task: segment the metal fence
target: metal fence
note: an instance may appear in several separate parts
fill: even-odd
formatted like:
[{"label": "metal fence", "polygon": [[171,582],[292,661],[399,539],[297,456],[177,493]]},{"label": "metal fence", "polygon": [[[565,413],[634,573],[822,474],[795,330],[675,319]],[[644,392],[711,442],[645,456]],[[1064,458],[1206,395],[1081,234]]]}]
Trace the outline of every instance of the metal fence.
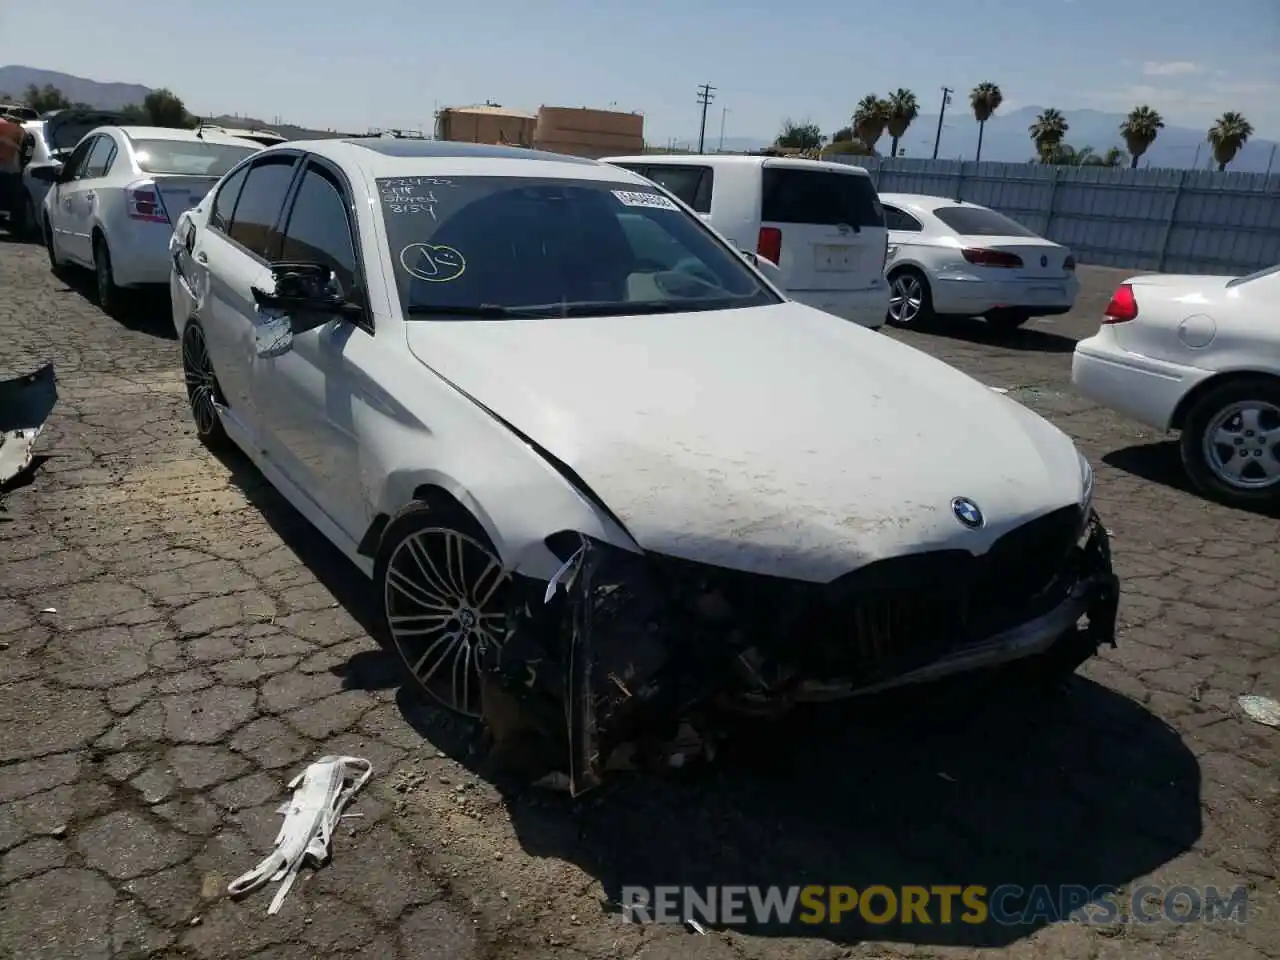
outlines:
[{"label": "metal fence", "polygon": [[838,156],[838,160],[867,168],[880,193],[914,193],[962,199],[998,210],[1047,238],[1070,247],[1081,262],[1132,269],[1177,273],[1242,274],[1280,263],[1280,175],[1209,171],[1047,166],[1035,164]]}]

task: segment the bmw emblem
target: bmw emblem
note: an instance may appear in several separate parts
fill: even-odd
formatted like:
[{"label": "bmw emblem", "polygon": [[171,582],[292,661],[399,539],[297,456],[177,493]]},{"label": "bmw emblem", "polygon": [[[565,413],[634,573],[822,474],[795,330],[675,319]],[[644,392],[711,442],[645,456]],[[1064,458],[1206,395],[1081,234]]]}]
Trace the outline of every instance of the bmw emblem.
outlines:
[{"label": "bmw emblem", "polygon": [[1040,259],[1040,263],[1041,267],[1047,267],[1048,263],[1048,258],[1046,255],[1042,255]]},{"label": "bmw emblem", "polygon": [[975,502],[965,497],[958,497],[950,501],[953,513],[960,523],[971,529],[980,528],[985,522],[983,513]]}]

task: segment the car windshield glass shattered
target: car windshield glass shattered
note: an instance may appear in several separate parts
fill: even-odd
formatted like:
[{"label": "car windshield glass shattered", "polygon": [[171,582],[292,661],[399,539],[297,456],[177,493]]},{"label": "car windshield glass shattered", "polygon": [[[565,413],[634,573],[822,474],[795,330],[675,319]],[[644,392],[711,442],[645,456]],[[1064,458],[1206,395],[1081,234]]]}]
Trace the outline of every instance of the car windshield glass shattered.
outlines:
[{"label": "car windshield glass shattered", "polygon": [[648,184],[518,177],[421,177],[379,178],[379,194],[402,305],[409,318],[431,320],[626,315],[749,307],[780,302],[737,253],[718,241],[701,223]]}]

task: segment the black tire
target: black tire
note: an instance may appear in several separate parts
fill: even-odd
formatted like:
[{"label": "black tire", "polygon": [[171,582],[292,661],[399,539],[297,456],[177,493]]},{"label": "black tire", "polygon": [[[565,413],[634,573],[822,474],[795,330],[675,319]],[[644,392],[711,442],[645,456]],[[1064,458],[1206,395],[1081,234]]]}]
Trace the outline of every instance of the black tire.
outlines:
[{"label": "black tire", "polygon": [[62,269],[62,265],[56,254],[54,243],[54,235],[51,223],[46,215],[43,222],[43,232],[46,251],[49,261],[51,271],[56,275],[61,273]]},{"label": "black tire", "polygon": [[115,284],[110,252],[104,237],[95,233],[93,244],[93,254],[96,298],[100,308],[109,315],[114,315],[120,305],[121,297],[121,289]]},{"label": "black tire", "polygon": [[182,363],[187,392],[198,439],[210,449],[221,449],[228,446],[229,440],[217,412],[216,405],[225,405],[225,400],[215,375],[202,328],[194,319],[185,326],[182,339]]},{"label": "black tire", "polygon": [[[1280,508],[1280,476],[1266,477],[1264,464],[1280,458],[1280,379],[1263,376],[1241,376],[1212,388],[1194,402],[1184,419],[1179,444],[1183,464],[1194,486],[1207,496],[1231,506],[1250,508]],[[1246,464],[1234,483],[1228,480],[1228,463],[1254,461]],[[1218,435],[1231,441],[1214,444],[1210,435]],[[1270,434],[1269,442],[1262,437],[1268,430]]]},{"label": "black tire", "polygon": [[478,718],[482,713],[480,659],[487,644],[505,642],[506,591],[511,583],[497,551],[481,525],[460,506],[433,507],[416,501],[395,514],[382,533],[374,565],[374,581],[381,613],[380,644],[402,663],[414,691],[463,716]]},{"label": "black tire", "polygon": [[1021,312],[1010,311],[994,313],[985,318],[989,327],[1002,334],[1008,334],[1020,328],[1030,320],[1030,315]]},{"label": "black tire", "polygon": [[22,222],[20,229],[20,234],[23,239],[29,242],[36,242],[41,239],[40,222],[33,200],[28,192],[24,197]]},{"label": "black tire", "polygon": [[[903,267],[892,272],[889,277],[890,293],[890,305],[886,314],[886,321],[889,325],[901,328],[925,326],[934,319],[931,290],[927,279],[921,271],[911,267]],[[916,299],[909,295],[908,283],[918,292],[919,305],[913,312],[907,309],[911,299]],[[896,318],[894,302],[895,296],[902,298],[903,304]]]}]

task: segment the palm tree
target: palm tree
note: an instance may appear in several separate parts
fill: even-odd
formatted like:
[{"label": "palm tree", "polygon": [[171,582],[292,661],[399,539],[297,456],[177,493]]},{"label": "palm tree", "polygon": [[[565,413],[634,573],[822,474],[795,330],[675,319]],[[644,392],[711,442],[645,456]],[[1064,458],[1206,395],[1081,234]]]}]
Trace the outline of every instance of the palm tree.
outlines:
[{"label": "palm tree", "polygon": [[979,135],[977,151],[975,160],[980,160],[985,124],[999,108],[1003,101],[1003,95],[998,85],[990,82],[983,82],[974,87],[970,94],[970,100],[974,115],[979,125]]},{"label": "palm tree", "polygon": [[1164,128],[1165,124],[1160,114],[1148,106],[1145,105],[1133,108],[1119,128],[1131,157],[1130,167],[1136,170],[1140,159],[1155,140],[1160,129]]},{"label": "palm tree", "polygon": [[889,121],[889,104],[873,93],[865,96],[860,100],[852,118],[852,125],[856,135],[868,148],[874,152],[875,145],[884,133]]},{"label": "palm tree", "polygon": [[1207,132],[1207,141],[1211,146],[1214,159],[1218,164],[1218,172],[1223,171],[1245,144],[1254,131],[1251,125],[1241,113],[1228,111],[1223,114]]},{"label": "palm tree", "polygon": [[892,139],[891,148],[891,156],[897,157],[899,141],[919,113],[919,105],[916,95],[908,89],[900,88],[889,96],[887,103],[888,107],[887,129]]},{"label": "palm tree", "polygon": [[[1070,126],[1060,111],[1055,108],[1047,108],[1038,115],[1035,121],[1029,128],[1029,134],[1035,144],[1038,154],[1043,158],[1051,157],[1062,142]],[[1053,162],[1044,158],[1043,162]]]}]

